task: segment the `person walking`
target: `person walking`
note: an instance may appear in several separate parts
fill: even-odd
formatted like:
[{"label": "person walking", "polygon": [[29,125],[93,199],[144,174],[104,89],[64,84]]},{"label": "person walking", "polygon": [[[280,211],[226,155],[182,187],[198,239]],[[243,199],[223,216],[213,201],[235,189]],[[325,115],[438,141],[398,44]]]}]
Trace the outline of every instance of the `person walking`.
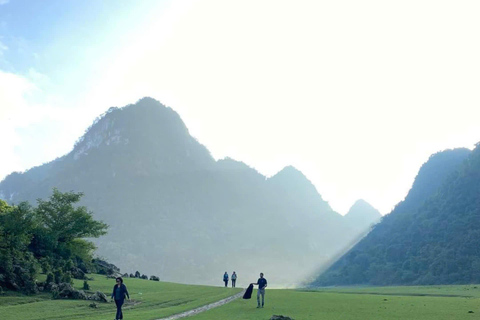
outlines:
[{"label": "person walking", "polygon": [[[250,285],[258,285],[257,298],[257,308],[262,308],[264,307],[265,289],[267,286],[267,281],[264,277],[264,273],[260,273],[260,277],[257,281],[257,283],[253,283]],[[260,306],[260,303],[260,296],[262,296],[262,302]]]},{"label": "person walking", "polygon": [[225,287],[229,286],[228,285],[229,277],[227,272],[225,272],[223,278],[224,283],[225,281]]},{"label": "person walking", "polygon": [[236,284],[237,275],[235,271],[234,271],[231,276],[232,286],[232,288],[235,288]]},{"label": "person walking", "polygon": [[122,306],[126,297],[130,300],[129,294],[127,288],[125,284],[123,284],[123,280],[121,277],[117,277],[115,286],[113,287],[113,291],[111,297],[115,301],[117,308],[117,310],[115,320],[118,320],[123,319]]}]

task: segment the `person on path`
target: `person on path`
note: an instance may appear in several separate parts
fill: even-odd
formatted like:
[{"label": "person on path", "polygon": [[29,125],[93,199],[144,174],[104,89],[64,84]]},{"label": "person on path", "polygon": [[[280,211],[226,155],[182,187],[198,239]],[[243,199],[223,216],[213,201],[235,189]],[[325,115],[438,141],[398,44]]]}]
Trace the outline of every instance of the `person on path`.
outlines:
[{"label": "person on path", "polygon": [[[258,285],[257,298],[257,308],[263,308],[264,306],[265,293],[265,289],[267,286],[267,281],[264,277],[264,273],[260,273],[260,277],[257,281],[257,283],[252,283],[252,285]],[[262,296],[262,302],[260,306],[260,303],[260,296]]]},{"label": "person on path", "polygon": [[225,281],[225,287],[229,286],[228,285],[229,277],[227,272],[225,272],[223,278],[224,283]]},{"label": "person on path", "polygon": [[232,288],[235,288],[236,283],[237,275],[235,271],[234,270],[231,276],[232,286]]},{"label": "person on path", "polygon": [[115,301],[117,308],[117,310],[115,320],[123,319],[122,306],[126,297],[130,300],[129,294],[127,288],[123,283],[123,279],[121,277],[117,277],[115,286],[113,287],[113,291],[111,297]]}]

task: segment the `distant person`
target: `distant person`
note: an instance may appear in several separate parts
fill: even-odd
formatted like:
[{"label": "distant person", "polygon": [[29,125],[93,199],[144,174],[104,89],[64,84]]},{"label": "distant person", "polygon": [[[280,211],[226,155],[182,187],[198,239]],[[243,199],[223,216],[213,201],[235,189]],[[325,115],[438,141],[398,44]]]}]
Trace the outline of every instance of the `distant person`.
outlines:
[{"label": "distant person", "polygon": [[115,286],[113,287],[113,291],[111,297],[115,301],[117,308],[117,310],[115,320],[123,319],[122,306],[126,296],[129,300],[130,299],[129,294],[127,288],[123,283],[123,279],[121,277],[117,277]]},{"label": "distant person", "polygon": [[231,276],[232,286],[232,288],[235,288],[237,277],[237,275],[235,271],[234,271]]},{"label": "distant person", "polygon": [[225,288],[226,287],[228,286],[229,276],[227,272],[225,272],[223,276],[223,280],[225,284]]},{"label": "distant person", "polygon": [[[257,308],[262,308],[264,307],[265,289],[267,286],[267,281],[264,277],[264,273],[260,273],[260,277],[257,281],[257,283],[253,283],[250,285],[258,285],[257,298]],[[260,303],[260,296],[262,296],[262,302],[260,306]]]}]

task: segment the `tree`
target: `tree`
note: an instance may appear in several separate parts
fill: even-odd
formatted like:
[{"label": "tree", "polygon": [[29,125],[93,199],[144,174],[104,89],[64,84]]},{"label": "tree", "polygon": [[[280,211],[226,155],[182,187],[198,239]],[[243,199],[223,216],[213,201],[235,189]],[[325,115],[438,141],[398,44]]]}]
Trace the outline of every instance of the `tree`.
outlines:
[{"label": "tree", "polygon": [[[52,196],[47,200],[37,199],[38,205],[35,211],[40,221],[39,227],[35,230],[31,248],[37,258],[50,264],[51,269],[62,269],[64,273],[70,274],[73,268],[79,268],[84,270],[86,265],[90,263],[95,247],[93,243],[83,238],[96,238],[106,233],[108,226],[103,222],[94,220],[92,216],[92,212],[88,211],[86,207],[82,206],[75,207],[74,205],[80,201],[84,193],[67,192],[63,193],[54,188]],[[74,262],[72,267],[71,261]]]}]

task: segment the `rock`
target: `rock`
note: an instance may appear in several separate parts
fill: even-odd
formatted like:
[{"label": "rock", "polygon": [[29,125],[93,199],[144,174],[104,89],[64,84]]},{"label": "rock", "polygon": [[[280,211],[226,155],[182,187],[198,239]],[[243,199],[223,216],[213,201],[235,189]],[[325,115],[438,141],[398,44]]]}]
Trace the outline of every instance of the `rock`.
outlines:
[{"label": "rock", "polygon": [[151,277],[150,275],[150,280],[155,281],[160,281],[159,277],[152,275]]},{"label": "rock", "polygon": [[79,279],[81,280],[85,279],[85,272],[79,268],[75,267],[71,270],[72,275],[75,279]]},{"label": "rock", "polygon": [[120,273],[120,269],[116,266],[103,260],[99,259],[93,259],[92,261],[95,266],[96,269],[99,274],[103,274],[107,275],[118,274]]},{"label": "rock", "polygon": [[87,298],[90,300],[105,302],[108,302],[107,296],[103,293],[99,291],[98,291]]},{"label": "rock", "polygon": [[92,308],[97,308],[97,304],[94,302],[93,302],[88,306]]},{"label": "rock", "polygon": [[76,290],[73,295],[73,299],[86,300],[87,300],[87,296],[85,292],[82,290]]},{"label": "rock", "polygon": [[57,285],[56,284],[52,284],[50,289],[52,293],[54,299],[73,299],[86,300],[87,296],[83,290],[77,290],[73,288],[71,284],[67,283],[61,283]]},{"label": "rock", "polygon": [[279,315],[274,315],[269,319],[272,320],[294,320],[294,319],[287,316]]}]

